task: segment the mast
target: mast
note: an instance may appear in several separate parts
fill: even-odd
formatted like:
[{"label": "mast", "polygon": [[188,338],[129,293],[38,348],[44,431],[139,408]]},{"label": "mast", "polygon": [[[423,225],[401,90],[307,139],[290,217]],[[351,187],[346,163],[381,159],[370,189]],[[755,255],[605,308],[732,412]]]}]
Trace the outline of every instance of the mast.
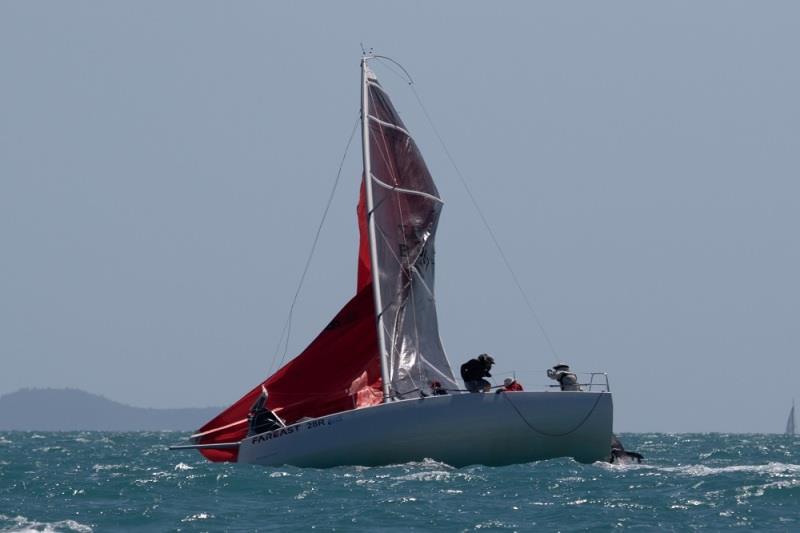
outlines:
[{"label": "mast", "polygon": [[383,308],[381,299],[379,266],[376,251],[376,232],[373,211],[374,206],[373,201],[372,182],[370,164],[368,82],[368,72],[367,61],[371,56],[363,55],[361,63],[361,94],[362,148],[364,176],[366,191],[371,267],[373,286],[373,293],[376,316],[376,325],[380,356],[383,397],[384,402],[390,401],[388,366],[388,356],[386,352],[385,333],[382,314]]}]

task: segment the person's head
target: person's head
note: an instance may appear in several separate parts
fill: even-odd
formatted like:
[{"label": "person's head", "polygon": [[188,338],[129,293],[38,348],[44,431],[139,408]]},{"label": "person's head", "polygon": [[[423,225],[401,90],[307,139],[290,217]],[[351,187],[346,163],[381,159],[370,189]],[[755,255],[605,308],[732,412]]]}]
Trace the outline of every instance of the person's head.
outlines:
[{"label": "person's head", "polygon": [[515,381],[511,378],[505,378],[503,383],[505,387],[511,386],[514,382]]},{"label": "person's head", "polygon": [[484,353],[484,354],[479,354],[478,359],[484,366],[488,368],[492,366],[494,363],[494,359],[489,355]]}]

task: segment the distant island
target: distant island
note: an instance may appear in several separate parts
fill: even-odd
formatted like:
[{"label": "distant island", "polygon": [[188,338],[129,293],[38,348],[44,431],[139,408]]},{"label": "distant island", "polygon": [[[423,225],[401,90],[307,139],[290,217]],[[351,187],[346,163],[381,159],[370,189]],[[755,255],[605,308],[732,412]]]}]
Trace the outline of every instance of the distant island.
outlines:
[{"label": "distant island", "polygon": [[102,396],[75,389],[47,389],[23,389],[0,397],[0,431],[67,431],[86,430],[109,431],[159,431],[163,430],[194,431],[222,411],[218,407],[196,408],[162,409],[134,407],[110,400]]}]

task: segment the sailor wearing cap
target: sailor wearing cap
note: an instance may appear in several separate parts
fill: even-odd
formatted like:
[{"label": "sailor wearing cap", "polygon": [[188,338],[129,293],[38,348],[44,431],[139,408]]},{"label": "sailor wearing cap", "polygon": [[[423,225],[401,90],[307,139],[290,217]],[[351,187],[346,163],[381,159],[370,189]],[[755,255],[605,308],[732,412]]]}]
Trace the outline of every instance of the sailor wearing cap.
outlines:
[{"label": "sailor wearing cap", "polygon": [[578,383],[577,377],[570,369],[569,365],[564,363],[560,363],[547,370],[547,376],[551,379],[556,380],[559,384],[562,391],[580,391],[581,389]]},{"label": "sailor wearing cap", "polygon": [[519,382],[512,378],[505,378],[503,383],[503,387],[498,389],[496,392],[499,393],[506,392],[510,392],[523,391],[523,388]]},{"label": "sailor wearing cap", "polygon": [[488,392],[491,388],[491,384],[483,377],[491,377],[490,370],[495,360],[489,355],[484,353],[475,358],[471,359],[462,365],[460,369],[462,378],[468,391],[473,393],[482,392]]}]

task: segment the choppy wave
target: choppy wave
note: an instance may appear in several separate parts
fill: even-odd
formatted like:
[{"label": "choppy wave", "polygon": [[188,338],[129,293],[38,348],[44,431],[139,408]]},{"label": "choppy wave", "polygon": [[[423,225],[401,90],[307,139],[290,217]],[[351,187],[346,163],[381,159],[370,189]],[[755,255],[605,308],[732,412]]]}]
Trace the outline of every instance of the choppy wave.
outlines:
[{"label": "choppy wave", "polygon": [[566,459],[496,468],[477,466],[458,469],[432,460],[379,467],[341,467],[324,470],[206,463],[196,452],[169,452],[165,446],[181,437],[173,433],[0,433],[0,532],[83,532],[113,530],[252,531],[294,528],[350,531],[393,530],[537,530],[627,529],[666,530],[749,528],[780,531],[800,529],[800,441],[774,435],[622,435],[626,446],[645,454],[645,463],[621,466],[602,463],[587,466]]},{"label": "choppy wave", "polygon": [[48,533],[65,532],[92,533],[93,529],[74,520],[65,520],[54,522],[40,522],[29,519],[23,516],[17,516],[11,517],[0,514],[0,532],[27,533]]}]

